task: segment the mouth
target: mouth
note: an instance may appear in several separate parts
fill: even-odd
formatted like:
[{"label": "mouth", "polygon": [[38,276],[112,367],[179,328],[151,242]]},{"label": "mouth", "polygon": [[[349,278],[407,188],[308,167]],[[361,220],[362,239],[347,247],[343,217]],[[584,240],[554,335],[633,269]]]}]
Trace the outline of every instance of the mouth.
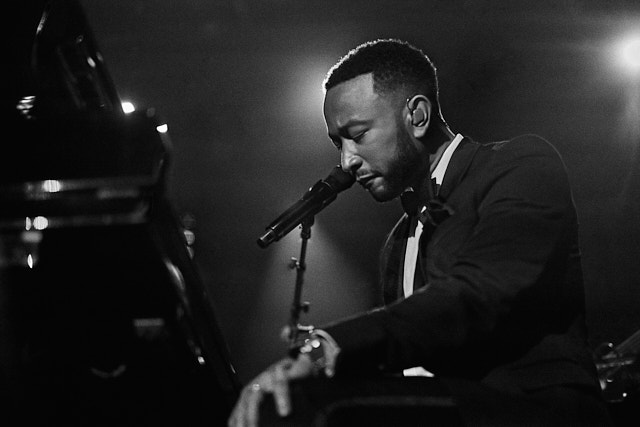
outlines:
[{"label": "mouth", "polygon": [[365,176],[362,176],[357,178],[357,180],[358,184],[362,186],[364,188],[368,188],[371,184],[375,176],[369,175]]}]

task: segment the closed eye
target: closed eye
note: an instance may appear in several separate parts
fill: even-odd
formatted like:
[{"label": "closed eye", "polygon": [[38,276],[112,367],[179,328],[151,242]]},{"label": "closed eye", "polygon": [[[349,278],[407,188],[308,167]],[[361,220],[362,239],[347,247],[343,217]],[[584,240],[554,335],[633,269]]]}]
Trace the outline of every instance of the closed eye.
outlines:
[{"label": "closed eye", "polygon": [[351,138],[354,142],[358,143],[363,138],[366,133],[366,131],[364,131],[356,135]]}]

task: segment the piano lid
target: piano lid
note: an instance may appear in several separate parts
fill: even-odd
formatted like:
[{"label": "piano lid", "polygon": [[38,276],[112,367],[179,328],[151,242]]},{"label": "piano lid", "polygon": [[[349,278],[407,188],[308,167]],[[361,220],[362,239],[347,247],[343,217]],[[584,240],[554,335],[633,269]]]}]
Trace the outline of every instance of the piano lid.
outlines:
[{"label": "piano lid", "polygon": [[193,260],[183,227],[164,191],[171,146],[163,123],[152,110],[125,114],[79,3],[73,0],[16,2],[17,15],[3,15],[16,37],[9,50],[10,61],[9,96],[3,99],[3,112],[8,121],[0,163],[0,353],[0,400],[5,403],[3,415],[8,424],[49,425],[223,425],[241,388],[218,325],[209,292]]},{"label": "piano lid", "polygon": [[47,2],[25,2],[13,22],[17,41],[13,47],[15,86],[12,92],[10,118],[5,141],[5,155],[0,156],[0,203],[4,208],[0,214],[0,228],[20,224],[26,217],[38,215],[56,216],[60,224],[70,223],[62,217],[74,214],[73,224],[121,221],[139,221],[147,209],[138,202],[163,191],[171,147],[166,125],[152,110],[124,114],[117,92],[80,4],[71,0],[56,0]]},{"label": "piano lid", "polygon": [[65,0],[58,0],[45,3],[36,29],[30,57],[30,67],[36,92],[33,115],[56,115],[95,110],[106,112],[123,113],[119,97],[114,84],[107,70],[102,56],[82,8],[77,1]]}]

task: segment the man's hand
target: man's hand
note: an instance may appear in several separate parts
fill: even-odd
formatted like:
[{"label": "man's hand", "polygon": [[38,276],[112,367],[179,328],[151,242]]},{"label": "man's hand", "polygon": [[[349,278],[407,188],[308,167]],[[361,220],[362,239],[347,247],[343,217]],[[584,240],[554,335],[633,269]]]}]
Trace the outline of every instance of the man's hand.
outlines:
[{"label": "man's hand", "polygon": [[228,420],[228,427],[257,427],[260,404],[265,394],[273,394],[277,413],[281,416],[287,416],[291,411],[291,403],[289,391],[289,380],[304,378],[314,375],[313,363],[307,355],[300,355],[297,359],[285,358],[272,365],[244,387],[238,400]]}]

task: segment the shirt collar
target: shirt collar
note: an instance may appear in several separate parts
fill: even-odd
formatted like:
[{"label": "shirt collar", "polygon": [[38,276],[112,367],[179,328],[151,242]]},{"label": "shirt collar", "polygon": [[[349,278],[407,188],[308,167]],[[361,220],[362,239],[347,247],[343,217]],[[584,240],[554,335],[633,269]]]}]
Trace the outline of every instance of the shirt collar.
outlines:
[{"label": "shirt collar", "polygon": [[462,135],[458,133],[454,138],[446,149],[443,153],[436,166],[431,174],[431,178],[436,180],[436,185],[441,185],[448,165],[453,154],[455,150],[463,139]]}]

